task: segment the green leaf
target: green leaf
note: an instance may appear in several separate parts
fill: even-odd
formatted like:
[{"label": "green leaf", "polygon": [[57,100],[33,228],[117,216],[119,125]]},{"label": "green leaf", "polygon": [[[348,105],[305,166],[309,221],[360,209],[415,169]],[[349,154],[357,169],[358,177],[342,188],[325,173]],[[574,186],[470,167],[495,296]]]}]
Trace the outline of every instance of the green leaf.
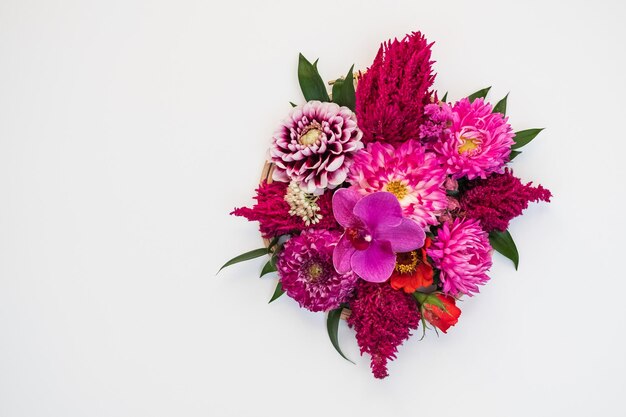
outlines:
[{"label": "green leaf", "polygon": [[503,255],[513,261],[516,270],[518,269],[519,259],[519,254],[515,244],[512,237],[508,231],[509,230],[502,232],[495,230],[489,233],[489,237],[490,243],[494,250],[495,250]]},{"label": "green leaf", "polygon": [[292,107],[297,107],[297,105],[295,103],[291,102],[289,102]]},{"label": "green leaf", "polygon": [[230,260],[223,265],[218,272],[218,273],[224,268],[234,264],[249,260],[263,256],[269,254],[269,250],[266,248],[259,248],[261,249],[256,249],[245,253],[235,257]]},{"label": "green leaf", "polygon": [[507,104],[507,100],[509,93],[507,93],[507,95],[497,103],[493,109],[493,113],[501,113],[502,115],[506,115]]},{"label": "green leaf", "polygon": [[475,99],[479,98],[483,98],[484,99],[487,95],[491,87],[486,87],[468,96],[468,98],[472,103]]},{"label": "green leaf", "polygon": [[273,258],[269,259],[265,265],[264,265],[260,275],[260,277],[262,277],[267,274],[278,271],[277,270]]},{"label": "green leaf", "polygon": [[522,153],[521,151],[511,150],[509,161],[511,161],[520,154]]},{"label": "green leaf", "polygon": [[299,54],[298,77],[300,86],[304,96],[307,101],[314,100],[319,100],[325,102],[329,102],[330,100],[324,83],[317,69],[317,61],[312,65],[302,54]]},{"label": "green leaf", "polygon": [[354,111],[356,102],[354,85],[353,76],[353,70],[354,66],[352,66],[343,80],[338,80],[333,86],[333,91],[332,89],[333,96],[332,98],[334,102],[341,106],[345,106],[349,108]]},{"label": "green leaf", "polygon": [[526,145],[536,137],[544,128],[534,128],[536,129],[531,129],[520,131],[515,133],[515,137],[514,138],[515,142],[511,148],[514,149],[518,149]]},{"label": "green leaf", "polygon": [[448,92],[446,92],[441,100],[442,102],[446,102],[447,100]]},{"label": "green leaf", "polygon": [[284,294],[284,290],[283,290],[281,282],[279,281],[271,298],[268,303],[268,304],[271,303],[277,299],[282,295]]},{"label": "green leaf", "polygon": [[346,360],[354,364],[354,362],[345,356],[341,350],[339,346],[338,337],[338,328],[341,315],[343,308],[339,306],[339,308],[329,311],[327,321],[327,326],[328,334],[332,344],[339,354]]},{"label": "green leaf", "polygon": [[411,293],[420,305],[429,304],[433,305],[440,308],[444,311],[446,311],[445,305],[443,303],[434,293],[429,294],[417,292]]}]

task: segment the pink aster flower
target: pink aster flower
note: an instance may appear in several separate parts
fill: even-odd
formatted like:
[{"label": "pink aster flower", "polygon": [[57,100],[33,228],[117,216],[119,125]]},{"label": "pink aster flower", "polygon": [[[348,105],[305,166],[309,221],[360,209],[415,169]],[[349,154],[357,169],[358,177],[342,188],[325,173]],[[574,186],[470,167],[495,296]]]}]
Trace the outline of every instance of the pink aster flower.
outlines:
[{"label": "pink aster flower", "polygon": [[492,106],[481,99],[477,99],[472,102],[465,98],[456,103],[452,108],[453,120],[447,139],[434,145],[434,149],[440,156],[440,161],[447,169],[447,173],[457,179],[466,176],[471,180],[478,177],[485,178],[489,174],[495,172],[501,172],[509,157],[514,135],[506,117],[499,113],[492,113]]},{"label": "pink aster flower", "polygon": [[405,216],[417,222],[420,226],[424,227],[437,224],[436,213],[446,208],[447,204],[446,193],[443,185],[446,179],[445,170],[441,168],[435,154],[431,152],[426,152],[416,139],[401,144],[396,150],[391,144],[375,143],[368,144],[367,148],[358,152],[355,157],[354,163],[350,170],[348,181],[362,194],[367,194],[379,191],[387,191],[395,195],[399,201]]},{"label": "pink aster flower", "polygon": [[357,125],[356,117],[351,110],[333,103],[324,103],[317,101],[312,101],[292,109],[288,118],[284,120],[280,128],[275,132],[270,150],[270,159],[276,166],[273,175],[273,180],[285,182],[296,181],[301,188],[309,193],[321,194],[326,188],[335,188],[345,181],[354,153],[363,147],[361,140],[362,134]]},{"label": "pink aster flower", "polygon": [[350,304],[351,314],[347,321],[349,326],[354,328],[356,332],[356,337],[361,353],[369,353],[371,357],[371,368],[375,377],[381,379],[388,376],[387,367],[387,362],[396,358],[397,348],[412,335],[410,331],[419,328],[420,314],[413,296],[402,291],[394,290],[388,283],[378,284],[362,281],[358,281],[356,295]]},{"label": "pink aster flower", "polygon": [[351,272],[340,274],[334,268],[332,258],[334,249],[341,235],[340,233],[322,230],[307,230],[300,235],[292,238],[286,242],[278,258],[277,267],[280,276],[282,287],[286,293],[303,307],[311,311],[325,311],[337,308],[350,297],[358,276]]},{"label": "pink aster flower", "polygon": [[402,210],[395,196],[387,192],[379,192],[363,197],[356,191],[348,189],[339,189],[333,196],[333,212],[338,223],[346,229],[335,249],[333,255],[334,266],[339,273],[346,273],[351,270],[363,279],[372,282],[382,282],[387,280],[391,275],[394,269],[396,260],[395,252],[409,252],[423,246],[425,238],[425,233],[421,227],[413,221],[402,216]]},{"label": "pink aster flower", "polygon": [[478,221],[474,219],[463,219],[456,218],[451,222],[443,224],[427,253],[432,259],[436,268],[440,270],[440,278],[444,293],[454,296],[461,294],[470,295],[479,292],[478,285],[484,284],[489,278],[486,273],[492,265],[491,256],[491,248],[487,233],[483,231]]}]

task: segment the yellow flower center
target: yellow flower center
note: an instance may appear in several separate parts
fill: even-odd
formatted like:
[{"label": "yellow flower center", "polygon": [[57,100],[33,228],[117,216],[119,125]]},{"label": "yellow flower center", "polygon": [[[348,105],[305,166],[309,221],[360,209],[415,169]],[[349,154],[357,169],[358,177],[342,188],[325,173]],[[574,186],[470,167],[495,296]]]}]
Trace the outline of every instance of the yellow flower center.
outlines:
[{"label": "yellow flower center", "polygon": [[393,194],[397,197],[398,200],[401,200],[408,195],[408,190],[406,186],[400,181],[395,180],[390,182],[385,186],[385,190]]},{"label": "yellow flower center", "polygon": [[478,148],[480,142],[475,138],[467,138],[463,136],[461,136],[462,143],[461,145],[458,149],[459,154],[462,154],[467,153],[474,150]]},{"label": "yellow flower center", "polygon": [[312,263],[308,268],[308,273],[309,277],[313,282],[320,278],[324,271],[323,267],[320,264],[316,263]]},{"label": "yellow flower center", "polygon": [[312,121],[307,127],[306,126],[298,139],[299,144],[308,147],[320,142],[323,133],[321,124],[316,121]]},{"label": "yellow flower center", "polygon": [[416,251],[410,251],[412,252],[400,253],[396,254],[396,258],[395,271],[401,274],[409,274],[415,272],[418,262],[418,257]]}]

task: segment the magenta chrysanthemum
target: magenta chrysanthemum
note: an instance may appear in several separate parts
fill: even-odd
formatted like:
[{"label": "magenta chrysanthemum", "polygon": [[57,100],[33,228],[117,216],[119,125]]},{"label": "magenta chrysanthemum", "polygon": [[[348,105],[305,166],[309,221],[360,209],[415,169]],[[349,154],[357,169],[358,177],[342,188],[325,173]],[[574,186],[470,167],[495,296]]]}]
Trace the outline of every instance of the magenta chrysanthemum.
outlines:
[{"label": "magenta chrysanthemum", "polygon": [[311,311],[325,311],[336,308],[350,297],[358,277],[352,271],[344,274],[338,274],[333,265],[333,251],[342,233],[320,230],[308,230],[286,242],[278,259],[277,266],[283,290],[303,307]]},{"label": "magenta chrysanthemum", "polygon": [[366,150],[362,150],[356,154],[353,165],[350,171],[348,180],[362,195],[380,191],[390,192],[397,197],[403,210],[405,216],[417,222],[420,226],[424,227],[437,224],[436,214],[447,207],[446,193],[443,187],[445,179],[445,172],[439,165],[435,154],[425,151],[418,141],[412,140],[404,143],[396,149],[391,145],[380,143],[372,143],[368,145]]},{"label": "magenta chrysanthemum", "polygon": [[312,101],[292,109],[288,118],[284,120],[280,128],[275,132],[270,150],[270,159],[276,166],[273,176],[274,180],[285,182],[296,181],[301,188],[309,193],[321,194],[326,188],[334,188],[342,184],[345,180],[355,152],[363,147],[361,140],[362,134],[357,125],[356,117],[351,110],[333,103],[324,103],[317,101]]},{"label": "magenta chrysanthemum", "polygon": [[381,379],[388,376],[387,367],[387,362],[396,358],[397,349],[411,334],[411,330],[417,329],[421,317],[415,300],[413,296],[402,291],[394,290],[389,283],[377,284],[359,280],[355,298],[350,304],[351,314],[348,320],[349,326],[355,328],[357,341],[360,348],[361,354],[368,352],[371,356],[371,368],[375,377]]},{"label": "magenta chrysanthemum", "polygon": [[450,223],[445,223],[438,233],[427,253],[432,259],[436,268],[440,270],[440,279],[444,292],[453,296],[461,294],[471,295],[479,292],[478,285],[484,284],[489,278],[486,273],[492,265],[491,256],[491,248],[487,233],[482,229],[477,219],[457,219]]},{"label": "magenta chrysanthemum", "polygon": [[477,99],[472,102],[465,98],[455,104],[452,109],[453,119],[447,139],[434,145],[434,149],[440,156],[440,161],[446,168],[448,173],[457,179],[466,176],[471,180],[478,177],[485,178],[489,174],[495,172],[501,172],[509,157],[514,135],[506,117],[499,113],[492,113],[492,106],[481,99]]}]

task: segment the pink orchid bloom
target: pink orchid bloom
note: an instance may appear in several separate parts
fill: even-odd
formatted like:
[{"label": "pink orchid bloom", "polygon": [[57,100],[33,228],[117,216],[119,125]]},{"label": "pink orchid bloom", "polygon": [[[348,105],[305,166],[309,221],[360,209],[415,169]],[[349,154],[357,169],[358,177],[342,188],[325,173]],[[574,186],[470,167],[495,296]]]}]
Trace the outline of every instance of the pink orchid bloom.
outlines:
[{"label": "pink orchid bloom", "polygon": [[395,196],[388,192],[375,192],[364,197],[356,191],[349,189],[340,189],[334,194],[332,203],[334,215],[338,223],[346,229],[333,252],[333,263],[338,273],[345,273],[353,271],[364,280],[371,282],[385,282],[391,275],[395,266],[396,252],[407,252],[421,248],[425,240],[425,232],[415,221],[403,217],[400,204]]}]

